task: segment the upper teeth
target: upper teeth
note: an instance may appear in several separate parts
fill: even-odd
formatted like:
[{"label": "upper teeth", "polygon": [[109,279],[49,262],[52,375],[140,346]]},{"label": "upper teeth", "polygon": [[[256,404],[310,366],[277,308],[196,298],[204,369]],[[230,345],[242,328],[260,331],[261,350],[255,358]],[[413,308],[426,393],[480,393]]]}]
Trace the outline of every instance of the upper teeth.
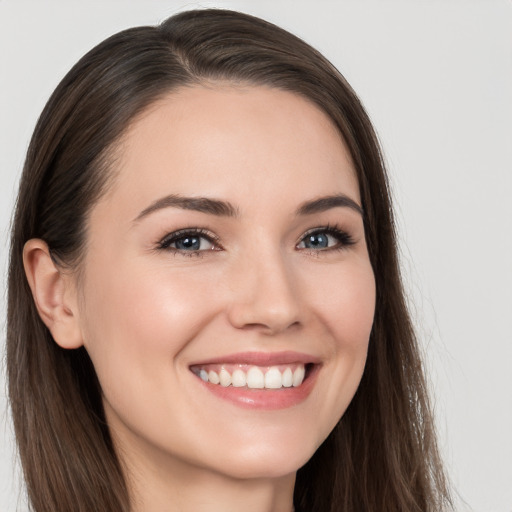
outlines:
[{"label": "upper teeth", "polygon": [[284,387],[288,388],[293,386],[296,387],[301,385],[304,379],[305,373],[305,366],[299,363],[293,371],[291,367],[285,367],[282,372],[277,366],[267,367],[265,374],[262,368],[256,366],[252,366],[247,369],[239,368],[234,369],[231,374],[223,365],[218,372],[212,369],[208,370],[204,368],[195,371],[203,381],[224,386],[242,387],[246,386],[252,389],[278,389]]}]

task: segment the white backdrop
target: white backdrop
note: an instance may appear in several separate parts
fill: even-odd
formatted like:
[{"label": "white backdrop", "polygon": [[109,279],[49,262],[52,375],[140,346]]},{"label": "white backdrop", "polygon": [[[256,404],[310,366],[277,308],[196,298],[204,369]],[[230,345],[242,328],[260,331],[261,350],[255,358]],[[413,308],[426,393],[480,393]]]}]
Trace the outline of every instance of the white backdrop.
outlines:
[{"label": "white backdrop", "polygon": [[[111,34],[129,26],[153,24],[184,8],[215,6],[233,8],[261,16],[298,34],[326,54],[349,80],[366,105],[382,141],[389,166],[395,196],[405,276],[420,339],[424,347],[433,387],[442,451],[459,498],[457,511],[512,512],[512,3],[507,0],[281,0],[194,2],[166,0],[53,1],[0,0],[0,266],[5,284],[9,220],[26,147],[38,115],[54,87],[75,61],[95,44]],[[14,468],[14,447],[5,398],[5,379],[2,367],[0,389],[0,512],[26,511],[18,469]],[[3,355],[5,326],[5,292],[0,295],[1,338],[0,351]]]}]

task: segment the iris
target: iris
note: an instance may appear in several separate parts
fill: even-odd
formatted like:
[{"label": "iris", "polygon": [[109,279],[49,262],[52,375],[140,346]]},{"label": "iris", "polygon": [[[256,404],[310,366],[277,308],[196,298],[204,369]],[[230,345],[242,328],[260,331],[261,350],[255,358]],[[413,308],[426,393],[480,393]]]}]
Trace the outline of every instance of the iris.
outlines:
[{"label": "iris", "polygon": [[181,250],[199,250],[201,243],[201,237],[197,236],[186,236],[175,240],[174,242],[176,249]]},{"label": "iris", "polygon": [[329,244],[328,235],[324,233],[314,233],[307,236],[304,240],[304,246],[307,248],[311,248],[315,249],[320,248],[320,249],[327,248]]}]

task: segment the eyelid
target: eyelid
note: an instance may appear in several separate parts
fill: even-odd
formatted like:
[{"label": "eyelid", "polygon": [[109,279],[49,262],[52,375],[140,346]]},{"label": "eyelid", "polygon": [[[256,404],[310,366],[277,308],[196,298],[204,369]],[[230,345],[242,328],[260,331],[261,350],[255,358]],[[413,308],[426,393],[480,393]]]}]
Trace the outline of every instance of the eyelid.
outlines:
[{"label": "eyelid", "polygon": [[[222,249],[219,237],[212,232],[204,228],[197,228],[184,228],[168,233],[156,243],[157,248],[177,253],[191,255],[207,252],[211,250],[218,250]],[[170,247],[171,244],[178,240],[187,236],[190,235],[205,238],[213,245],[213,249],[203,250],[195,250],[185,251]]]},{"label": "eyelid", "polygon": [[303,234],[296,243],[296,247],[303,242],[306,237],[320,233],[325,233],[336,238],[338,242],[335,246],[319,249],[315,249],[304,247],[299,250],[312,252],[316,253],[330,251],[342,250],[356,243],[356,241],[348,231],[335,224],[328,224],[326,225],[310,229]]},{"label": "eyelid", "polygon": [[[190,227],[192,228],[184,228],[168,233],[155,244],[157,249],[165,250],[177,254],[189,256],[201,256],[208,252],[213,251],[223,250],[220,239],[216,234],[209,230],[204,228]],[[302,234],[295,244],[295,248],[304,251],[316,253],[323,252],[342,250],[356,243],[356,240],[344,229],[337,225],[327,224],[327,225],[315,227],[308,230]],[[209,249],[186,250],[170,247],[171,244],[187,236],[194,236],[203,238],[209,241],[213,246]],[[335,238],[338,242],[334,246],[322,248],[298,247],[304,241],[307,236],[323,233]]]}]

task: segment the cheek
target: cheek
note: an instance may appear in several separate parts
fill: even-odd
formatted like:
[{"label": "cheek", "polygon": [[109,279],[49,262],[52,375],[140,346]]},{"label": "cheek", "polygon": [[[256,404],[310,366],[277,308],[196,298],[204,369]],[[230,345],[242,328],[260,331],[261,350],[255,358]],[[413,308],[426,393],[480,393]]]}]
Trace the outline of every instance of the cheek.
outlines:
[{"label": "cheek", "polygon": [[[331,321],[328,325],[332,330],[335,341],[335,350],[338,355],[338,378],[339,384],[342,388],[346,386],[351,399],[356,390],[363,373],[366,361],[369,340],[374,320],[376,293],[374,275],[369,262],[363,265],[357,265],[344,275],[340,277],[342,287],[337,308],[337,315],[332,311]],[[349,406],[347,401],[342,407]]]},{"label": "cheek", "polygon": [[354,260],[351,264],[330,273],[329,280],[323,280],[328,284],[311,299],[315,306],[316,316],[330,344],[328,348],[330,355],[325,369],[329,376],[329,385],[327,390],[319,390],[315,401],[318,407],[317,415],[326,419],[322,436],[327,436],[342,416],[350,403],[357,389],[365,367],[369,340],[374,318],[376,292],[373,271],[369,262]]},{"label": "cheek", "polygon": [[361,352],[365,353],[372,327],[375,309],[375,299],[376,295],[374,275],[369,261],[365,260],[360,261],[356,260],[349,265],[342,267],[318,280],[327,284],[323,287],[315,287],[315,292],[311,302],[316,309],[317,315],[330,333],[335,346],[335,350]]},{"label": "cheek", "polygon": [[201,276],[169,271],[165,272],[137,267],[136,260],[133,264],[117,265],[114,272],[107,273],[98,268],[90,270],[85,289],[86,303],[83,313],[84,344],[93,362],[105,395],[110,393],[123,394],[123,386],[129,387],[154,386],[162,374],[153,370],[167,366],[170,370],[180,352],[208,321],[212,314],[212,302],[197,299],[204,295],[205,281]]},{"label": "cheek", "polygon": [[135,261],[120,265],[105,265],[111,272],[102,272],[102,269],[90,269],[85,292],[87,297],[85,312],[87,327],[92,327],[96,333],[101,333],[102,337],[108,334],[116,338],[122,333],[128,334],[128,339],[138,340],[134,333],[144,332],[144,344],[158,342],[159,336],[152,335],[163,331],[167,340],[175,338],[176,331],[190,324],[195,319],[191,313],[203,305],[207,307],[208,301],[199,301],[198,297],[204,296],[205,279],[199,272],[187,273],[159,268],[146,268]]}]

